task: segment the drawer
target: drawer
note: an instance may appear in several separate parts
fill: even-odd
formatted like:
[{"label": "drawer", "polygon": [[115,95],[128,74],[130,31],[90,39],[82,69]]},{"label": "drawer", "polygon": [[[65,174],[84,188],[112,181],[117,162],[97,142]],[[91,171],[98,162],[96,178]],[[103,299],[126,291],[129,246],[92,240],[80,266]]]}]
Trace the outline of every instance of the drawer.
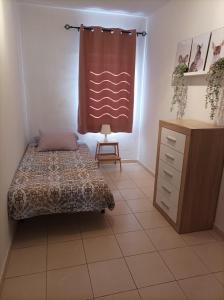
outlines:
[{"label": "drawer", "polygon": [[157,191],[156,202],[159,206],[170,218],[175,224],[177,220],[177,218],[178,206],[170,206],[169,201],[164,197],[163,197],[159,191]]},{"label": "drawer", "polygon": [[186,135],[182,134],[177,132],[163,127],[161,133],[161,143],[170,147],[173,149],[182,153],[184,153]]},{"label": "drawer", "polygon": [[163,160],[166,163],[170,166],[174,167],[177,170],[181,172],[182,171],[183,159],[183,154],[176,151],[165,145],[161,144],[160,147],[160,155],[159,159]]},{"label": "drawer", "polygon": [[174,206],[178,205],[179,197],[179,189],[177,189],[172,185],[159,178],[157,182],[157,190],[161,196],[166,198],[169,203],[170,206]]},{"label": "drawer", "polygon": [[179,190],[181,182],[181,173],[182,172],[178,171],[163,161],[161,159],[159,162],[158,177],[163,180],[169,184],[171,184],[176,187],[177,190]]}]

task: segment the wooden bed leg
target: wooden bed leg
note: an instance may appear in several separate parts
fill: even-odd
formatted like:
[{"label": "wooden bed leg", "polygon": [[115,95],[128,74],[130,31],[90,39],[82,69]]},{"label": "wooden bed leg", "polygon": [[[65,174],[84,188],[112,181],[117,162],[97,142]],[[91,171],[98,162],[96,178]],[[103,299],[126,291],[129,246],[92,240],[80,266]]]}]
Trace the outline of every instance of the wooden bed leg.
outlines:
[{"label": "wooden bed leg", "polygon": [[105,214],[105,209],[102,209],[101,212],[101,214]]}]

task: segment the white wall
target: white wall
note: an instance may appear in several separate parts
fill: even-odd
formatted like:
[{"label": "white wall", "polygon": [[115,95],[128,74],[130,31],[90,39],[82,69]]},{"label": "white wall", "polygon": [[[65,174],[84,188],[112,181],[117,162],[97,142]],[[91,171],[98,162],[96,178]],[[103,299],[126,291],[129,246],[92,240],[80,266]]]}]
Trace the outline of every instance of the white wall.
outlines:
[{"label": "white wall", "polygon": [[[224,0],[190,0],[186,1],[172,0],[161,8],[149,19],[147,32],[148,31],[150,35],[147,54],[147,65],[145,75],[145,94],[144,101],[142,105],[141,132],[139,159],[147,168],[153,171],[155,170],[156,155],[158,128],[159,119],[171,119],[176,117],[176,112],[170,113],[170,102],[172,98],[173,92],[171,85],[171,75],[173,71],[176,51],[178,41],[193,37],[205,32],[209,32],[217,28],[224,26],[224,17],[223,19],[224,4]],[[209,117],[209,110],[205,110],[205,99],[206,83],[204,79],[198,79],[196,78],[189,81],[189,85],[188,103],[185,118],[190,118],[210,122]],[[223,205],[224,199],[220,195],[220,199],[217,214],[216,225],[224,231],[224,214]],[[221,188],[224,192],[224,183]]]},{"label": "white wall", "polygon": [[[37,135],[39,129],[50,130],[57,128],[71,129],[77,130],[78,84],[79,35],[76,30],[72,31],[66,31],[63,26],[67,23],[78,27],[80,24],[89,25],[98,25],[106,27],[110,27],[135,28],[140,31],[145,30],[146,26],[146,20],[141,17],[133,17],[125,15],[115,15],[102,13],[88,12],[43,6],[20,4],[20,9],[22,26],[23,54],[26,89],[28,104],[28,117],[29,121],[30,137]],[[137,157],[139,126],[139,119],[141,95],[142,69],[144,47],[145,39],[140,36],[137,40],[137,70],[135,109],[133,133],[113,134],[109,137],[120,141],[121,157],[127,159],[136,159]],[[80,139],[86,142],[92,150],[95,150],[96,140],[103,137],[99,134],[87,134],[80,137]]]},{"label": "white wall", "polygon": [[20,67],[18,57],[18,45],[17,41],[18,33],[16,24],[16,13],[13,1],[11,0],[0,0],[0,142],[0,225],[0,281],[12,238],[14,225],[8,220],[7,209],[7,192],[15,171],[22,156],[26,144],[25,137],[25,122],[23,100],[22,84],[20,74]]}]

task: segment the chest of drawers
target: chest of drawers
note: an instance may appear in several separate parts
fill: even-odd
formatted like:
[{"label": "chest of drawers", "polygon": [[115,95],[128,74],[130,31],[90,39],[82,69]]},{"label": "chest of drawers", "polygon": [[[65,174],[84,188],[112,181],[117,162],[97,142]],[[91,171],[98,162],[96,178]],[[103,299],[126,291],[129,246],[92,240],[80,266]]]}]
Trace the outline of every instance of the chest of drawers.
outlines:
[{"label": "chest of drawers", "polygon": [[224,163],[224,128],[202,122],[191,120],[175,120],[173,121],[160,121],[155,182],[154,193],[154,205],[179,233],[184,233],[208,229],[212,228],[214,221],[222,174]]}]

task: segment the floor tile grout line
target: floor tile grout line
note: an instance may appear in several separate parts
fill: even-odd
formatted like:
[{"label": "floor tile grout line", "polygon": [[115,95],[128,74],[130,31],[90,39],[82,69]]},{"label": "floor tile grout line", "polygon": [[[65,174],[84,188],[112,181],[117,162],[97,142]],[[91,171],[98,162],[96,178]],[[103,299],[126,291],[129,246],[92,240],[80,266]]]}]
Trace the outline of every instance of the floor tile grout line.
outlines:
[{"label": "floor tile grout line", "polygon": [[[161,254],[159,250],[158,253],[158,254],[165,265],[169,271],[170,272],[177,283],[179,287],[178,280],[176,278],[175,274],[174,274],[164,259]],[[186,294],[181,287],[181,291],[185,294],[184,295],[188,300],[188,298]]]},{"label": "floor tile grout line", "polygon": [[82,245],[85,257],[87,268],[87,270],[90,282],[91,289],[93,298],[95,298],[94,289],[93,290],[93,285],[91,277],[88,263],[87,258],[86,250],[85,249],[83,235],[82,237]]},{"label": "floor tile grout line", "polygon": [[[174,281],[177,281],[173,273],[167,265],[161,256],[158,249],[157,248],[155,244],[148,234],[145,232],[145,229],[144,231],[146,235],[149,239],[156,250],[156,251],[164,263],[165,264],[172,275],[174,279]],[[163,282],[162,284],[164,284]]]},{"label": "floor tile grout line", "polygon": [[189,299],[186,293],[180,284],[178,280],[176,280],[176,282],[179,288],[180,288],[187,300],[190,300],[190,297]]},{"label": "floor tile grout line", "polygon": [[218,279],[215,275],[215,274],[219,273],[223,273],[224,271],[220,271],[218,272],[213,272],[210,274],[214,276],[212,277],[215,277],[216,280],[223,288],[224,291],[224,282],[222,282],[219,280]]},{"label": "floor tile grout line", "polygon": [[163,249],[158,249],[158,248],[149,235],[146,231],[147,230],[154,230],[162,228],[169,228],[169,226],[165,227],[161,227],[155,228],[144,229],[145,234],[149,237],[152,242],[152,243],[157,251],[162,251],[176,249],[183,248],[187,247],[187,246],[184,240],[180,237],[180,240],[184,242],[185,244],[184,246],[176,247],[169,248]]},{"label": "floor tile grout line", "polygon": [[[176,280],[178,285],[184,293],[185,295],[185,293],[183,289],[180,284],[180,281],[182,281],[190,279],[205,277],[211,275],[213,275],[213,273],[207,273],[209,274],[205,274],[197,275],[189,277]],[[223,283],[222,285],[217,279],[217,281],[223,288],[224,289]],[[188,300],[187,294],[186,297]],[[216,279],[215,277],[214,279]]]},{"label": "floor tile grout line", "polygon": [[[60,244],[83,240],[94,239],[107,236],[115,236],[133,232],[145,232],[147,237],[152,243],[155,249],[156,250],[150,251],[143,252],[146,253],[149,253],[157,251],[166,251],[183,248],[189,248],[193,247],[189,245],[185,245],[180,247],[174,247],[166,249],[158,249],[155,244],[151,239],[147,233],[146,230],[139,229],[139,230],[121,232],[117,233],[113,233],[92,237],[85,237],[82,239],[76,239],[67,241],[63,241],[55,243],[56,244]],[[134,256],[140,254],[144,254],[143,253],[139,253],[131,255],[124,255],[125,257]],[[200,244],[203,245],[211,244],[211,242]],[[53,269],[48,269],[48,271],[50,270],[59,269],[61,268],[55,268]],[[220,271],[214,272],[213,273],[221,272],[221,269]],[[38,247],[36,245],[32,247]],[[215,242],[213,243],[217,243],[219,242]],[[42,245],[45,246],[46,248],[46,245]],[[84,264],[79,264],[82,265]],[[39,273],[41,272],[36,272]],[[22,247],[21,249],[23,249]],[[68,267],[70,267],[69,265]],[[21,276],[23,276],[22,274]]]},{"label": "floor tile grout line", "polygon": [[[196,245],[186,245],[186,247],[192,247],[197,246],[202,244],[198,244]],[[143,230],[145,233],[145,230],[148,230],[144,228],[142,229],[136,230],[134,231],[141,231]],[[209,274],[204,274],[202,275],[193,276],[196,277],[205,276]],[[81,239],[83,242],[83,237],[81,234]],[[64,241],[60,241],[56,243],[61,243],[61,242],[63,243]],[[158,252],[162,250],[157,250],[157,248],[155,248],[157,252]],[[127,232],[122,232],[120,233],[116,233],[119,234],[125,233]],[[47,241],[47,248],[49,243]],[[116,238],[116,234],[114,233],[115,238]],[[203,243],[203,245],[206,244],[208,243]],[[217,272],[211,272],[214,273],[219,273]],[[123,256],[125,260],[125,256],[123,255]],[[155,229],[153,228],[148,228],[151,229]],[[127,231],[130,232],[134,232],[132,231]],[[96,238],[94,237],[89,237],[92,238]],[[168,250],[172,250],[170,249],[165,249]],[[40,273],[44,273],[42,272],[37,272]],[[20,275],[23,276],[27,276],[25,275]],[[132,213],[133,215],[135,214],[133,213]],[[142,227],[140,223],[141,228]],[[137,254],[135,255],[140,255],[138,254]],[[29,274],[28,274],[26,275],[31,275]],[[185,278],[183,279],[188,279],[186,278]],[[179,280],[184,280],[182,279],[181,279]],[[175,280],[176,281],[178,282],[179,281]],[[204,264],[203,261],[202,263]],[[87,265],[88,267],[88,262]],[[124,201],[126,201],[125,199]],[[156,228],[158,228],[157,226]],[[159,228],[161,228],[160,226]],[[107,236],[106,234],[105,236]],[[76,238],[75,240],[77,240]],[[172,249],[174,249],[173,247]],[[123,253],[122,251],[122,255]],[[190,278],[192,278],[191,276]],[[147,236],[148,238],[148,235]]]},{"label": "floor tile grout line", "polygon": [[[209,273],[201,274],[194,275],[190,276],[177,279],[176,278],[172,271],[171,271],[169,267],[163,258],[160,253],[162,251],[158,251],[158,253],[165,264],[171,273],[174,277],[176,282],[188,279],[200,277],[207,276],[212,274],[213,273],[209,271]],[[190,247],[186,247],[184,248],[188,248]],[[172,250],[174,249],[170,249],[168,250]]]},{"label": "floor tile grout line", "polygon": [[107,294],[97,297],[96,297],[93,299],[100,300],[102,298],[106,297],[111,296],[122,294],[133,291],[137,291],[138,293],[138,289],[131,289],[129,290],[121,291],[110,294],[112,293],[109,294]]},{"label": "floor tile grout line", "polygon": [[[179,287],[179,281],[187,280],[188,279],[204,277],[212,274],[213,273],[208,273],[210,274],[197,275],[185,278],[180,279],[176,280],[178,279],[171,280],[173,281],[168,281],[160,283],[152,284],[144,286],[137,288],[137,291],[138,290],[145,289],[143,288],[148,288],[161,285],[170,283],[174,283],[174,282],[178,284]],[[106,296],[111,295],[122,293],[124,293],[127,291],[122,291],[124,292],[119,292],[106,295]],[[105,296],[99,296],[101,297],[97,297],[96,299],[99,299]],[[132,289],[128,291],[132,291],[136,290],[136,289]],[[185,296],[185,292],[184,295],[188,300],[188,298],[189,297]],[[218,273],[220,272],[215,272]],[[181,289],[183,292],[182,288]],[[220,282],[219,283],[220,285]]]},{"label": "floor tile grout line", "polygon": [[126,260],[124,255],[123,254],[123,252],[121,248],[115,233],[113,230],[113,227],[112,230],[113,232],[117,243],[123,256],[123,258],[124,261],[131,277],[134,284],[138,292],[140,298],[141,300],[140,292],[139,294],[138,288],[133,276],[131,271]]},{"label": "floor tile grout line", "polygon": [[[209,267],[207,264],[206,266],[206,264],[198,254],[195,250],[194,247],[199,246],[206,245],[208,244],[203,244],[199,245],[189,246],[187,247],[190,248],[196,256],[204,266],[206,270],[208,270],[210,274],[212,272]],[[212,243],[207,243],[210,244]]]},{"label": "floor tile grout line", "polygon": [[46,279],[45,278],[46,282],[45,280],[46,285],[45,298],[45,300],[47,300],[48,285],[48,272],[47,274],[48,266],[48,237],[49,239],[48,225],[46,229],[47,233],[47,243],[46,248],[47,246],[46,261],[46,275],[45,273]]},{"label": "floor tile grout line", "polygon": [[[192,249],[194,246],[198,246],[205,245],[207,244],[199,244],[201,245],[196,245],[190,246],[190,247],[192,250],[199,259],[210,273],[204,275],[207,276],[205,275],[216,273],[216,272],[211,271],[209,266],[205,264],[205,263],[195,250],[196,249]],[[216,276],[214,276],[216,281],[219,283],[220,283],[218,279],[217,280]],[[223,243],[221,242],[215,241],[217,242],[213,242],[216,243]],[[222,271],[218,271],[218,272],[222,272],[224,271],[224,267]],[[210,244],[214,244],[210,242],[211,243],[206,243],[210,245]],[[223,284],[220,285],[223,285],[224,286]]]},{"label": "floor tile grout line", "polygon": [[[122,258],[124,259],[127,257],[131,257],[129,256],[122,256],[120,257],[119,257],[103,260],[91,262],[83,264],[76,265],[70,266],[47,270],[48,273],[49,272],[57,270],[62,270],[69,269],[77,267],[83,266],[100,262],[105,262],[109,261],[118,260]],[[173,280],[165,282],[164,283],[172,282],[176,281],[180,281],[193,278],[201,277],[210,275],[214,275],[214,273],[213,272],[209,272],[211,273],[201,274],[196,275],[180,278],[181,279],[176,279],[174,275],[173,277],[175,278]],[[23,277],[31,275],[45,273],[46,271],[42,271],[44,272],[38,272],[30,274],[21,275],[8,278],[6,279],[9,279],[19,277]],[[142,254],[149,254],[158,252],[159,251],[154,251],[152,252],[142,253],[133,255],[131,256],[138,256]],[[164,284],[162,283],[157,283],[155,284],[151,284],[143,287],[147,287]],[[215,273],[219,273],[224,271],[220,271],[219,272],[215,272]],[[168,267],[169,271],[171,270]],[[171,274],[173,275],[172,271]]]},{"label": "floor tile grout line", "polygon": [[45,271],[41,271],[29,273],[17,275],[12,276],[4,278],[4,280],[8,280],[20,277],[25,277],[34,275],[39,274],[43,274],[47,272],[47,270],[43,270]]}]

